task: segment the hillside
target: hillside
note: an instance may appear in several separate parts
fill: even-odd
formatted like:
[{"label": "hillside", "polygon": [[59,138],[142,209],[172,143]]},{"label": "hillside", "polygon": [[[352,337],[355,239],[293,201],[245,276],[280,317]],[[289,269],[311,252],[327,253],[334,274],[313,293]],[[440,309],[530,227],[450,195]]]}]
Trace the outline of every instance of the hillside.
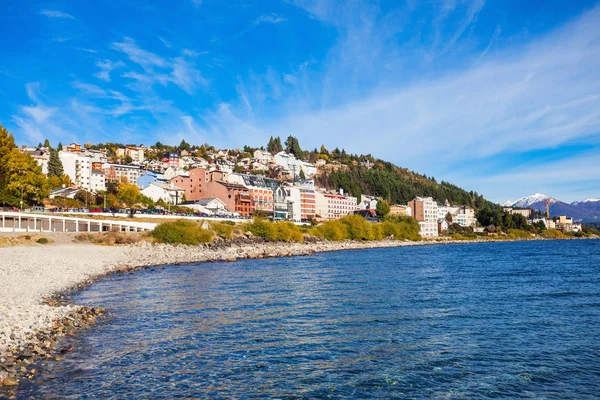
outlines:
[{"label": "hillside", "polygon": [[340,188],[356,197],[365,194],[380,196],[394,204],[405,204],[418,196],[431,196],[437,201],[442,203],[447,199],[453,204],[467,205],[478,208],[487,203],[483,197],[474,192],[469,192],[447,182],[438,183],[435,179],[426,177],[396,166],[388,162],[377,160],[374,166],[369,168],[357,164],[344,169],[322,173],[316,177],[317,185],[330,189]]}]

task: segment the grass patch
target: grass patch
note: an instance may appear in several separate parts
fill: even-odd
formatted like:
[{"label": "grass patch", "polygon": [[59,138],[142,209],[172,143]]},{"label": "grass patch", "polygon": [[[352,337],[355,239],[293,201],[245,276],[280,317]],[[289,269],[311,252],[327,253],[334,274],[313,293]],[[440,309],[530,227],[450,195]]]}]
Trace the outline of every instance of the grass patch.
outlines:
[{"label": "grass patch", "polygon": [[244,224],[243,229],[250,232],[255,236],[277,241],[292,242],[299,242],[303,241],[303,234],[300,228],[291,222],[273,222],[260,218],[256,218],[253,222]]},{"label": "grass patch", "polygon": [[531,233],[523,230],[515,229],[509,229],[508,232],[508,236],[513,239],[529,239],[532,237]]},{"label": "grass patch", "polygon": [[567,236],[562,232],[556,229],[549,229],[542,231],[539,235],[546,238],[566,238]]},{"label": "grass patch", "polygon": [[129,232],[129,233],[114,231],[109,232],[95,233],[81,233],[75,236],[73,240],[80,243],[90,243],[109,246],[114,245],[121,245],[134,244],[139,242],[148,240],[148,233],[137,233]]},{"label": "grass patch", "polygon": [[203,229],[196,222],[185,220],[177,220],[179,221],[161,223],[152,231],[151,236],[158,242],[172,244],[197,245],[201,243],[206,243],[212,241],[213,235],[211,231]]}]

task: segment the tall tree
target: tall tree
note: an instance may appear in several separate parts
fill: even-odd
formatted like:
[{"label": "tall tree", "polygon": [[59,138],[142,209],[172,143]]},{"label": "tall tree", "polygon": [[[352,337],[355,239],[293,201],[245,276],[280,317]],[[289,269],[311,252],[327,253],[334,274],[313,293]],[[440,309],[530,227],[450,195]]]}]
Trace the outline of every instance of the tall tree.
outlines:
[{"label": "tall tree", "polygon": [[63,149],[62,141],[61,143],[60,141],[57,147],[57,151],[62,151]]},{"label": "tall tree", "polygon": [[52,147],[51,146],[50,143],[48,139],[45,139],[45,143],[44,141],[43,147],[48,148],[48,149]]},{"label": "tall tree", "polygon": [[191,147],[183,138],[179,146],[179,150],[184,151],[189,151]]},{"label": "tall tree", "polygon": [[390,205],[387,200],[381,199],[377,200],[376,211],[378,217],[382,218],[389,214],[390,210]]},{"label": "tall tree", "polygon": [[48,164],[48,177],[60,177],[64,174],[64,170],[63,165],[59,157],[58,151],[51,149],[50,152],[50,156]]},{"label": "tall tree", "polygon": [[286,141],[285,143],[286,147],[286,151],[296,156],[296,158],[302,158],[303,154],[301,147],[300,147],[298,139],[292,136],[289,136]]}]

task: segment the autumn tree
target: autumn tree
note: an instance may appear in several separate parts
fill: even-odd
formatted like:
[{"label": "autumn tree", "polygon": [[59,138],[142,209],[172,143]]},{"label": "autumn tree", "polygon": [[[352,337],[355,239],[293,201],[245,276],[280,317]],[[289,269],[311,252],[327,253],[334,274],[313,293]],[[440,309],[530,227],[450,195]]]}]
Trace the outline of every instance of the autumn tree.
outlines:
[{"label": "autumn tree", "polygon": [[390,205],[387,201],[383,199],[379,199],[377,202],[376,208],[376,212],[378,216],[378,217],[383,218],[389,214],[390,210]]},{"label": "autumn tree", "polygon": [[13,135],[0,125],[0,201],[6,204],[15,205],[31,204],[35,201],[40,201],[48,195],[48,183],[46,177],[42,174],[41,169],[36,162],[31,156],[20,151],[16,148]]}]

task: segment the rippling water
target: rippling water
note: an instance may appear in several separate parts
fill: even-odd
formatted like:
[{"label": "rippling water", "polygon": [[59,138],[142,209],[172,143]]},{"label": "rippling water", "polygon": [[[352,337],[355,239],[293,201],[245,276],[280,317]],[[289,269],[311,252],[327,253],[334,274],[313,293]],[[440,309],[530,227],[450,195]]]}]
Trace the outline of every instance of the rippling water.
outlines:
[{"label": "rippling water", "polygon": [[596,398],[600,393],[600,240],[429,246],[340,252],[303,257],[159,267],[102,280],[74,296],[74,303],[107,307],[109,318],[76,338],[70,338],[76,349],[63,361],[41,366],[42,375],[21,389],[20,398],[161,398],[184,397],[253,398]]}]

